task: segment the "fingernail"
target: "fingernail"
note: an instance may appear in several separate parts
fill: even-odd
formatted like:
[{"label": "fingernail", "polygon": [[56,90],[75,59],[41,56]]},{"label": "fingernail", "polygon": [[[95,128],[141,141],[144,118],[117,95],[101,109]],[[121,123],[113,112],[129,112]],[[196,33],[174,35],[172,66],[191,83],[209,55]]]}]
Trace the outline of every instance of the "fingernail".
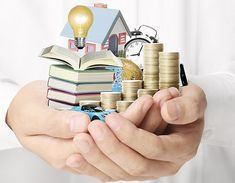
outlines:
[{"label": "fingernail", "polygon": [[168,114],[172,121],[173,121],[177,120],[180,116],[180,108],[179,104],[175,103],[168,103],[167,106],[167,110]]},{"label": "fingernail", "polygon": [[90,143],[86,140],[82,138],[78,137],[77,136],[76,143],[76,144],[78,148],[81,153],[88,153],[89,152],[91,147]]},{"label": "fingernail", "polygon": [[90,131],[90,132],[94,139],[99,140],[100,141],[104,139],[104,131],[101,126],[97,125],[93,126],[92,126],[89,131]]},{"label": "fingernail", "polygon": [[70,122],[70,128],[71,132],[75,133],[84,132],[85,132],[87,128],[86,126],[87,124],[82,121],[79,120],[78,117],[71,117]]}]

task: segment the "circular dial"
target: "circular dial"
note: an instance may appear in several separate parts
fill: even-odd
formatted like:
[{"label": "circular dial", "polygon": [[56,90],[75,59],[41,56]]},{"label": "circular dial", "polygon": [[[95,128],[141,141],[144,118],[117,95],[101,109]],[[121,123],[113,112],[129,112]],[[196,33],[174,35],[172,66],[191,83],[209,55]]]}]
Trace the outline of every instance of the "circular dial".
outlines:
[{"label": "circular dial", "polygon": [[131,60],[136,64],[142,69],[143,67],[143,45],[144,43],[148,43],[150,42],[146,39],[142,38],[135,38],[131,40],[125,45],[125,52],[126,58]]}]

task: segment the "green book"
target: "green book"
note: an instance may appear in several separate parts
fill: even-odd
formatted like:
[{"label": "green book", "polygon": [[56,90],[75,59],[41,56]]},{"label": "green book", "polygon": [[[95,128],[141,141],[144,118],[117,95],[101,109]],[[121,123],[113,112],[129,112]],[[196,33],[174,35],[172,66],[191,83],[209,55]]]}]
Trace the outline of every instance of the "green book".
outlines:
[{"label": "green book", "polygon": [[50,66],[49,75],[49,76],[57,78],[63,80],[76,83],[91,83],[108,82],[112,82],[114,73],[113,71],[105,69],[91,69],[82,71],[78,70],[74,70],[74,69],[67,65],[59,65],[55,64]]},{"label": "green book", "polygon": [[64,91],[67,92],[76,94],[81,93],[90,93],[105,92],[112,91],[112,84],[114,83],[110,82],[86,83],[75,83],[62,80],[57,78],[51,77],[49,77],[48,82],[48,87],[51,88]]}]

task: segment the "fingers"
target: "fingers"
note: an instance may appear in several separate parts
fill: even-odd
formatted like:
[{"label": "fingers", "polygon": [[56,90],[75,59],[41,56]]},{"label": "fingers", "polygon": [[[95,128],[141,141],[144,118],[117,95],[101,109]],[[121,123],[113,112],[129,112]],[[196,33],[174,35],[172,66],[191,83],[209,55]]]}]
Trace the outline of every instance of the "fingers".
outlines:
[{"label": "fingers", "polygon": [[55,137],[64,138],[69,138],[73,137],[76,133],[82,132],[86,132],[87,130],[88,125],[90,121],[89,117],[84,113],[68,111],[58,111],[53,109],[47,108],[41,108],[38,106],[34,109],[29,112],[21,114],[25,117],[26,115],[28,119],[22,119],[23,123],[21,130],[27,135],[35,135],[42,134]]},{"label": "fingers", "polygon": [[39,134],[63,138],[69,138],[73,137],[75,133],[87,131],[87,127],[90,121],[89,117],[85,114],[76,112],[68,111],[59,111],[49,108],[47,105],[46,93],[47,89],[45,82],[41,81],[36,81],[24,87],[17,95],[13,101],[8,111],[10,116],[9,123],[13,129],[18,135],[18,132],[23,135],[39,135]]},{"label": "fingers", "polygon": [[79,154],[73,154],[67,159],[66,164],[69,168],[69,172],[71,170],[73,170],[73,173],[77,174],[78,173],[84,175],[92,176],[93,177],[97,178],[102,181],[104,182],[111,181],[112,179],[112,178],[105,174],[101,171],[96,168],[90,164]]},{"label": "fingers", "polygon": [[137,126],[139,126],[144,118],[144,117],[148,111],[151,107],[153,103],[153,100],[151,96],[146,95],[139,98],[131,105],[128,108],[125,112],[121,113],[121,115],[130,121]]},{"label": "fingers", "polygon": [[154,102],[151,107],[141,124],[140,128],[150,132],[156,132],[156,134],[162,134],[164,131],[167,125],[168,124],[164,122],[161,116],[160,110],[160,106],[166,101],[179,96],[179,91],[175,88],[172,87],[172,88],[161,90],[156,93],[153,98],[154,98]]},{"label": "fingers", "polygon": [[36,120],[35,121],[34,125],[37,124],[37,126],[33,128],[33,125],[29,125],[29,127],[31,131],[31,133],[36,134],[44,134],[55,137],[66,138],[70,138],[74,136],[74,134],[87,131],[88,125],[90,121],[89,117],[84,113],[68,111],[58,111],[50,109],[46,109],[43,116],[40,117]]},{"label": "fingers", "polygon": [[112,161],[99,150],[91,136],[85,133],[80,133],[82,134],[77,134],[74,138],[74,143],[75,143],[78,150],[86,160],[86,161],[94,166],[101,171],[108,175],[114,180],[122,180],[123,176],[124,177],[127,179],[129,178],[130,180],[130,175],[129,175],[116,164]]},{"label": "fingers", "polygon": [[65,164],[67,157],[74,153],[79,153],[76,148],[72,140],[73,139],[62,139],[50,137],[48,136],[39,135],[37,136],[30,136],[24,137],[20,139],[24,147],[36,154],[46,161],[52,166],[57,169],[63,169],[65,166]]},{"label": "fingers", "polygon": [[40,157],[46,161],[53,167],[59,170],[66,170],[71,172],[74,173],[86,174],[87,175],[94,176],[102,180],[110,180],[110,177],[106,175],[88,163],[86,161],[79,153],[78,149],[75,146],[72,139],[63,139],[55,138],[47,136],[42,136],[38,135],[40,136],[31,136],[23,138],[22,141],[23,144],[26,148],[40,156]]},{"label": "fingers", "polygon": [[[116,137],[124,144],[128,146],[145,157],[150,159],[166,161],[175,162],[179,160],[182,161],[186,158],[192,157],[196,151],[197,148],[200,141],[200,136],[202,129],[198,121],[197,126],[194,124],[189,127],[185,128],[185,133],[174,133],[167,135],[158,136],[154,134],[138,128],[130,122],[121,116],[115,113],[108,116],[106,120],[107,125],[111,128]],[[191,128],[190,132],[187,128]]]},{"label": "fingers", "polygon": [[[104,123],[97,121],[93,121],[93,122],[89,124],[88,129],[92,137],[99,148],[103,153],[115,163],[123,169],[129,174],[133,176],[144,176],[148,177],[153,175],[156,177],[168,175],[168,171],[173,169],[174,168],[175,168],[173,164],[167,162],[155,161],[145,158],[138,153],[119,141],[110,130],[105,123]],[[133,136],[133,134],[128,134],[129,136]],[[136,126],[130,122],[133,126]],[[144,147],[141,148],[145,148],[145,145]]]},{"label": "fingers", "polygon": [[189,86],[183,87],[182,94],[182,96],[180,97],[175,98],[166,102],[162,105],[161,114],[164,120],[169,123],[176,124],[187,124],[195,121],[203,116],[204,114],[205,109],[206,105],[206,100],[205,95],[201,89],[195,85],[191,84]]},{"label": "fingers", "polygon": [[160,112],[160,108],[158,104],[154,102],[149,110],[145,116],[140,126],[140,128],[150,132],[155,132],[157,128],[158,130],[158,132],[161,133],[165,128],[167,124],[164,122],[162,118]]},{"label": "fingers", "polygon": [[161,90],[156,93],[153,98],[154,98],[154,102],[156,102],[161,108],[162,106],[166,101],[179,96],[180,94],[178,89],[173,87],[170,88]]}]

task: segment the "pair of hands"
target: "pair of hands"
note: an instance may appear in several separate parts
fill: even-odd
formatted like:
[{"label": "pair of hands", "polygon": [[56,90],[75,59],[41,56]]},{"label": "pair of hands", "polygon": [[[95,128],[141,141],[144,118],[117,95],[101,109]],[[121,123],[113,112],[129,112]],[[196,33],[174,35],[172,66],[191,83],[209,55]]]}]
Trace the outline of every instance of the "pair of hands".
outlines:
[{"label": "pair of hands", "polygon": [[97,120],[90,123],[89,117],[83,113],[68,111],[59,111],[48,108],[46,97],[47,87],[45,81],[36,81],[27,85],[16,95],[9,108],[7,117],[7,121],[24,147],[37,154],[55,168],[65,170],[77,174],[83,174],[95,177],[104,181],[129,180],[147,180],[175,174],[183,164],[195,155],[201,138],[204,122],[204,113],[206,106],[206,100],[205,95],[201,89],[195,85],[191,84],[183,88],[180,96],[179,92],[174,88],[167,89],[156,93],[154,97],[146,96],[142,97],[137,100],[122,114],[112,113],[106,117],[106,123]]}]

